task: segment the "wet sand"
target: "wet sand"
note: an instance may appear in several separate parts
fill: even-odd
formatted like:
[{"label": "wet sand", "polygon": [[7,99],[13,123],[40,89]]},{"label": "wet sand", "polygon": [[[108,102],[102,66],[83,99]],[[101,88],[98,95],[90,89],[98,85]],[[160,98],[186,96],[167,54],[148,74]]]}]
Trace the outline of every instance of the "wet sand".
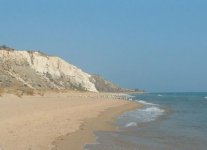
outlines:
[{"label": "wet sand", "polygon": [[0,149],[7,150],[51,150],[49,149],[58,150],[74,150],[74,149],[78,150],[83,148],[84,144],[95,142],[95,138],[94,131],[107,130],[115,130],[116,128],[113,124],[117,116],[122,113],[129,110],[134,109],[140,106],[138,104],[124,100],[117,99],[113,95],[107,94],[85,93],[72,92],[68,93],[48,93],[43,96],[36,95],[34,96],[24,96],[20,98],[14,95],[3,95],[0,99]]}]

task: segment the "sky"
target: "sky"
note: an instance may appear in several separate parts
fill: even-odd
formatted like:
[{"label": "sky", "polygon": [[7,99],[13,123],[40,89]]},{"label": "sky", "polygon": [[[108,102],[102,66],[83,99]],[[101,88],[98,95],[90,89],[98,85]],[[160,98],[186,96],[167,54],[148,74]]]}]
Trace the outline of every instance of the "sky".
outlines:
[{"label": "sky", "polygon": [[0,0],[0,45],[3,44],[19,49],[32,50],[40,50],[51,55],[56,55],[77,66],[86,72],[98,74],[122,87],[131,88],[139,88],[151,92],[190,92],[207,91],[207,0]]}]

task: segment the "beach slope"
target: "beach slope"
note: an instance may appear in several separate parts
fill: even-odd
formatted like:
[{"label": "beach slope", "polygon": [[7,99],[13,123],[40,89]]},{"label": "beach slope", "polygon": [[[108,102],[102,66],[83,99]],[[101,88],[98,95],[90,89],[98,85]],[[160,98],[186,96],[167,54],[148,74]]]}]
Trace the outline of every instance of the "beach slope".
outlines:
[{"label": "beach slope", "polygon": [[[40,95],[18,97],[14,95],[4,95],[0,97],[0,149],[7,150],[39,150],[62,149],[82,149],[84,144],[87,143],[94,142],[95,138],[93,132],[99,130],[113,130],[116,128],[110,124],[114,123],[114,118],[125,111],[139,107],[139,105],[135,103],[124,100],[117,99],[107,94],[89,93],[69,92],[71,93],[48,93],[43,96],[38,96]],[[68,140],[72,141],[73,145],[67,144]]]}]

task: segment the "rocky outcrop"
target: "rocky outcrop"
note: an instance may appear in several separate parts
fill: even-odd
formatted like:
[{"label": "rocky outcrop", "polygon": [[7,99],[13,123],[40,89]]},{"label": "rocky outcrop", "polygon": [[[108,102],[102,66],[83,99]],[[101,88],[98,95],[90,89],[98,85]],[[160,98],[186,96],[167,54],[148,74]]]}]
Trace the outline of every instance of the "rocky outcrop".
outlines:
[{"label": "rocky outcrop", "polygon": [[97,90],[101,92],[111,92],[115,93],[128,92],[134,92],[134,90],[127,89],[121,88],[118,86],[114,84],[113,83],[106,80],[100,76],[98,75],[92,75],[91,78],[91,82],[93,82],[94,83]]},{"label": "rocky outcrop", "polygon": [[24,88],[24,87],[32,89],[55,89],[59,90],[70,89],[97,92],[95,85],[91,80],[91,75],[82,71],[82,70],[68,63],[62,59],[57,57],[48,56],[40,52],[26,51],[19,51],[0,48],[0,87],[11,88],[13,87]]}]

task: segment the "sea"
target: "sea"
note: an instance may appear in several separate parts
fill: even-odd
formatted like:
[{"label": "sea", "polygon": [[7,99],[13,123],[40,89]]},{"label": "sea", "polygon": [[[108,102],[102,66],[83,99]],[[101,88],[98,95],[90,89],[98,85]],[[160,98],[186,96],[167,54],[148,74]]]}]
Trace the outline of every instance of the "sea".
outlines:
[{"label": "sea", "polygon": [[142,94],[134,94],[130,95],[129,100],[138,102],[143,104],[145,106],[143,108],[127,112],[120,116],[117,121],[117,125],[119,128],[119,130],[115,132],[96,132],[96,136],[97,138],[96,143],[90,144],[85,144],[85,150],[207,150],[207,93],[146,93]]}]

